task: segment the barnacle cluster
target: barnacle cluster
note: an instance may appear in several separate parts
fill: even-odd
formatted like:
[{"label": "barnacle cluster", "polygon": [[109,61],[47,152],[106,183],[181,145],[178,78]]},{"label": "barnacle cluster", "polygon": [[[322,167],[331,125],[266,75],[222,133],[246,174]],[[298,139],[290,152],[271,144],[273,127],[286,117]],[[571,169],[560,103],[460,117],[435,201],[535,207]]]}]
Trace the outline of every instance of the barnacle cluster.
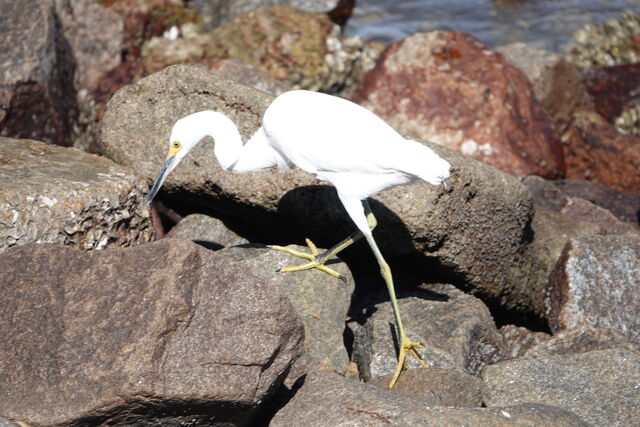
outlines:
[{"label": "barnacle cluster", "polygon": [[626,107],[622,112],[619,117],[615,118],[615,124],[619,132],[624,133],[624,134],[640,136],[640,103],[636,103]]},{"label": "barnacle cluster", "polygon": [[585,69],[595,66],[611,65],[640,62],[640,15],[626,10],[619,20],[611,19],[601,24],[589,24],[574,33],[575,42],[568,49],[568,54],[573,63],[580,69]]}]

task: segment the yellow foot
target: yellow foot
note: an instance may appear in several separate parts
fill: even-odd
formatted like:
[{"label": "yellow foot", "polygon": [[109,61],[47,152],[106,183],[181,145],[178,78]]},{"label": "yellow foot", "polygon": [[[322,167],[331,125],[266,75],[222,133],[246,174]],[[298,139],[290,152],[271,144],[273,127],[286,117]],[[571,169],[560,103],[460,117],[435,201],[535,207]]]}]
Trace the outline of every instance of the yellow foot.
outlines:
[{"label": "yellow foot", "polygon": [[309,247],[311,253],[297,251],[289,248],[276,245],[270,245],[269,247],[276,250],[282,251],[301,258],[309,260],[309,262],[301,265],[281,268],[280,271],[285,272],[301,271],[313,268],[316,268],[337,278],[341,278],[341,274],[323,264],[323,263],[318,261],[316,256],[320,253],[315,245],[310,239],[306,239],[307,246]]},{"label": "yellow foot", "polygon": [[421,355],[418,353],[417,349],[425,347],[421,343],[412,341],[405,335],[401,337],[399,356],[398,359],[398,364],[394,376],[389,384],[389,388],[392,388],[394,386],[406,364],[407,355],[410,353],[414,356],[423,367],[428,368],[429,366],[423,359]]}]

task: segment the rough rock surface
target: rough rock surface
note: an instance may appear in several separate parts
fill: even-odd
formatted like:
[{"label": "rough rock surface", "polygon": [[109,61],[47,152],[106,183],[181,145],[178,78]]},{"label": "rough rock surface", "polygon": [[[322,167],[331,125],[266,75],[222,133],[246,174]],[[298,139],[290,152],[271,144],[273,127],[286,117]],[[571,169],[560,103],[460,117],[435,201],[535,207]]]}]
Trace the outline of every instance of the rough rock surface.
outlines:
[{"label": "rough rock surface", "polygon": [[[235,247],[223,249],[220,253],[238,262],[254,273],[267,279],[274,284],[288,297],[302,321],[305,331],[304,354],[294,365],[287,381],[291,383],[306,372],[316,370],[334,371],[338,373],[345,372],[350,362],[344,343],[345,320],[354,288],[354,281],[346,264],[339,262],[328,265],[341,274],[344,279],[337,279],[316,269],[294,272],[278,272],[281,267],[304,264],[305,260],[280,251],[266,248],[252,247]],[[289,248],[300,251],[307,251],[309,249],[293,245]]]},{"label": "rough rock surface", "polygon": [[573,179],[567,179],[551,181],[535,176],[529,176],[521,181],[531,190],[536,208],[540,207],[558,212],[567,204],[569,197],[584,199],[610,212],[622,221],[640,225],[640,194],[626,193],[589,181]]},{"label": "rough rock surface", "polygon": [[73,120],[77,116],[76,97],[73,81],[75,62],[68,44],[63,37],[62,29],[52,0],[36,0],[23,2],[0,1],[0,14],[2,21],[0,28],[0,55],[3,59],[0,63],[0,135],[21,138],[30,138],[52,142],[59,145],[71,145],[70,137]]},{"label": "rough rock surface", "polygon": [[526,352],[526,357],[546,357],[556,355],[582,353],[599,350],[606,350],[612,348],[622,348],[630,350],[639,350],[640,346],[636,346],[617,330],[609,328],[595,328],[588,326],[580,326],[574,329],[562,331],[548,340],[540,343],[536,345]]},{"label": "rough rock surface", "polygon": [[584,111],[574,114],[572,123],[562,137],[567,169],[567,178],[584,179],[604,185],[623,192],[637,193],[640,188],[640,151],[638,147],[640,143],[640,137],[620,134],[615,128],[596,113]]},{"label": "rough rock surface", "polygon": [[360,80],[352,99],[379,115],[400,132],[424,140],[431,140],[507,172],[519,176],[532,174],[556,178],[564,175],[565,168],[561,143],[554,130],[553,122],[535,96],[532,86],[523,72],[506,61],[502,55],[492,51],[476,39],[464,32],[437,31],[429,33],[419,33],[392,44],[386,49],[375,67]]},{"label": "rough rock surface", "polygon": [[[430,288],[438,298],[431,299],[412,297],[399,299],[398,303],[406,333],[412,339],[424,343],[424,348],[418,350],[428,364],[438,368],[455,370],[477,376],[484,365],[500,361],[505,353],[504,343],[487,308],[479,299],[463,293],[449,285],[435,285]],[[390,302],[386,302],[376,306],[375,311],[364,325],[354,329],[354,353],[352,357],[358,365],[360,375],[366,381],[372,378],[383,376],[394,372],[397,364],[397,339]],[[420,368],[418,362],[410,355],[407,366],[408,369]]]},{"label": "rough rock surface", "polygon": [[[391,391],[422,400],[429,406],[482,407],[481,379],[475,376],[458,372],[431,367],[427,369],[414,369],[403,372]],[[394,374],[381,377],[375,378],[366,383],[387,389]]]},{"label": "rough rock surface", "polygon": [[77,89],[83,89],[93,90],[104,73],[118,66],[122,60],[124,23],[120,15],[113,11],[104,7],[96,2],[81,0],[55,0],[56,10],[62,24],[64,37],[70,46],[76,66],[74,79]]},{"label": "rough rock surface", "polygon": [[220,249],[227,246],[234,246],[249,243],[248,240],[240,236],[225,226],[223,222],[216,218],[201,214],[191,214],[182,219],[166,236],[191,240],[210,249]]},{"label": "rough rock surface", "polygon": [[415,425],[493,427],[521,425],[542,425],[587,426],[577,416],[559,408],[545,405],[522,405],[499,408],[477,408],[429,407],[420,399],[410,397],[341,377],[335,374],[318,372],[307,376],[305,383],[288,404],[278,412],[270,425],[274,427],[297,425],[326,426],[346,425],[369,426],[406,426]]},{"label": "rough rock surface", "polygon": [[234,59],[223,59],[211,64],[211,70],[223,77],[268,93],[274,97],[291,89],[290,86],[274,78],[268,74],[255,68]]},{"label": "rough rock surface", "polygon": [[484,368],[482,375],[484,386],[484,401],[488,407],[524,404],[540,404],[553,405],[572,412],[591,425],[598,426],[624,426],[636,424],[640,416],[640,394],[637,387],[640,382],[640,353],[622,349],[610,349],[571,355],[561,355],[542,358],[523,358],[503,362]]},{"label": "rough rock surface", "polygon": [[633,342],[640,345],[640,320],[638,316],[640,297],[636,289],[640,281],[640,236],[634,233],[616,236],[597,236],[572,239],[567,243],[557,264],[549,279],[548,290],[548,318],[551,329],[555,332],[583,325],[617,329]]},{"label": "rough rock surface", "polygon": [[[379,224],[374,233],[385,256],[421,253],[438,258],[438,265],[453,275],[464,278],[471,288],[504,301],[505,305],[529,307],[531,297],[527,288],[517,288],[512,284],[520,283],[527,264],[525,254],[532,212],[530,191],[513,177],[435,144],[426,144],[452,163],[453,173],[446,186],[436,188],[423,182],[391,189],[379,195],[371,204]],[[213,142],[205,141],[196,147],[169,176],[159,196],[173,207],[188,212],[210,209],[223,219],[230,216],[243,221],[247,227],[262,232],[261,241],[300,241],[307,236],[321,247],[329,247],[353,231],[354,226],[341,205],[333,188],[321,185],[311,176],[297,169],[288,172],[266,171],[239,175],[223,171],[212,154]],[[102,123],[100,145],[106,154],[139,173],[150,182],[154,179],[166,154],[171,127],[176,120],[190,113],[208,108],[224,112],[236,122],[245,141],[258,129],[262,114],[273,99],[264,93],[221,78],[196,67],[172,66],[117,92],[110,101]]]},{"label": "rough rock surface", "polygon": [[573,64],[563,56],[550,52],[538,49],[522,42],[517,42],[496,48],[496,51],[504,55],[506,59],[519,68],[526,74],[532,84],[535,95],[553,119],[558,131],[565,128],[570,119],[572,112],[582,109],[592,108],[593,104],[577,70]]},{"label": "rough rock surface", "polygon": [[16,248],[0,255],[0,292],[3,303],[0,311],[0,373],[4,389],[12,392],[0,394],[0,414],[36,425],[82,425],[86,422],[143,425],[239,423],[283,380],[290,365],[302,352],[303,329],[299,319],[285,295],[274,286],[233,261],[184,240],[164,239],[157,242],[126,249],[86,252],[55,245],[34,245]]},{"label": "rough rock surface", "polygon": [[0,188],[0,252],[14,246],[37,242],[71,245],[84,249],[100,249],[110,246],[126,246],[149,241],[152,237],[153,231],[148,212],[143,206],[144,194],[147,190],[145,183],[128,169],[118,165],[107,159],[86,153],[74,148],[64,148],[30,140],[22,140],[0,137],[0,180],[3,184]]},{"label": "rough rock surface", "polygon": [[513,325],[506,325],[498,329],[499,334],[503,337],[507,350],[507,355],[506,359],[521,357],[525,354],[532,348],[537,346],[541,343],[547,342],[552,337],[548,334],[543,332],[533,332],[526,328]]}]

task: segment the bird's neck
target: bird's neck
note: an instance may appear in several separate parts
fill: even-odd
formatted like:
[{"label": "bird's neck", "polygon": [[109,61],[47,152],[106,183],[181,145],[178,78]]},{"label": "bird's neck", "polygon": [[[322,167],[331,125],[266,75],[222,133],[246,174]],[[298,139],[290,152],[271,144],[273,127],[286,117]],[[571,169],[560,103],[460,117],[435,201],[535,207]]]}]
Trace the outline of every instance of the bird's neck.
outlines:
[{"label": "bird's neck", "polygon": [[208,124],[206,132],[202,137],[209,136],[214,139],[214,153],[219,163],[223,169],[228,170],[238,161],[243,145],[242,139],[237,127],[234,122],[222,113],[213,111],[207,111],[207,120]]}]

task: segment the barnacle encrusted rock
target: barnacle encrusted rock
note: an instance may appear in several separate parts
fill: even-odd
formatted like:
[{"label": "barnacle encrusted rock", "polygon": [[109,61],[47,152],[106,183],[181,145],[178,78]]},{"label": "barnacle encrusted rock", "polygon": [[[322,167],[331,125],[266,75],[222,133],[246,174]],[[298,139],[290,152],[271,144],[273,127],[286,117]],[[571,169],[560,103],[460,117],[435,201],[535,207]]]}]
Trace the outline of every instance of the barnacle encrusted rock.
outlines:
[{"label": "barnacle encrusted rock", "polygon": [[105,158],[85,153],[75,148],[63,148],[32,140],[0,138],[0,241],[0,253],[13,246],[36,242],[66,244],[85,249],[101,249],[110,245],[125,246],[149,241],[153,234],[149,215],[142,202],[146,188],[146,184],[129,170]]}]

